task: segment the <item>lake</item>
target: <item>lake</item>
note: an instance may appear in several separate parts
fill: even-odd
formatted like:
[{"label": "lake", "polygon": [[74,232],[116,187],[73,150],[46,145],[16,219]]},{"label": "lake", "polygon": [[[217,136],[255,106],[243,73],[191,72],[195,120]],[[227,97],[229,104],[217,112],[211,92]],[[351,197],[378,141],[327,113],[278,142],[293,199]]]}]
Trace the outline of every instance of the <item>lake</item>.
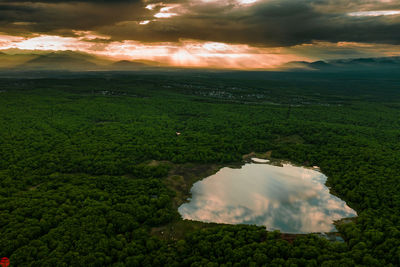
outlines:
[{"label": "lake", "polygon": [[268,164],[268,160],[254,159],[251,163],[247,163],[240,168],[223,168],[215,174],[195,183],[191,190],[192,197],[189,202],[181,205],[178,210],[184,219],[208,222],[231,224],[249,224],[264,225],[269,230],[278,230],[288,233],[332,232],[336,230],[332,222],[344,218],[357,216],[356,212],[347,206],[345,202],[329,193],[329,189],[325,185],[327,177],[321,172],[307,168],[294,166],[290,164],[285,164],[281,167]]}]

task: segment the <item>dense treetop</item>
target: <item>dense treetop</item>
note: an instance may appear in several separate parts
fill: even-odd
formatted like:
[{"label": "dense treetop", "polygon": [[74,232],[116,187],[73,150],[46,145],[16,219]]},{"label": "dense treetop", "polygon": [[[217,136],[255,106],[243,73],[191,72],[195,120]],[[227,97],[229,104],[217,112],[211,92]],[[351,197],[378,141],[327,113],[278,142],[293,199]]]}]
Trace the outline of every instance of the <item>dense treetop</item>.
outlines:
[{"label": "dense treetop", "polygon": [[[347,74],[251,73],[169,73],[103,73],[31,79],[1,78],[0,84],[0,257],[9,257],[13,266],[126,266],[154,266],[167,264],[174,266],[254,266],[268,264],[272,266],[307,266],[400,265],[400,79],[395,76],[377,76],[358,73]],[[360,214],[356,221],[338,226],[345,243],[331,242],[313,235],[298,236],[292,243],[282,239],[279,232],[268,232],[257,226],[215,226],[190,232],[178,240],[164,240],[151,234],[151,229],[180,219],[171,201],[175,194],[164,182],[172,165],[188,163],[225,163],[240,162],[242,155],[253,151],[259,152],[272,151],[272,157],[310,166],[317,164],[328,177],[328,186]],[[150,160],[169,162],[152,166]]]}]

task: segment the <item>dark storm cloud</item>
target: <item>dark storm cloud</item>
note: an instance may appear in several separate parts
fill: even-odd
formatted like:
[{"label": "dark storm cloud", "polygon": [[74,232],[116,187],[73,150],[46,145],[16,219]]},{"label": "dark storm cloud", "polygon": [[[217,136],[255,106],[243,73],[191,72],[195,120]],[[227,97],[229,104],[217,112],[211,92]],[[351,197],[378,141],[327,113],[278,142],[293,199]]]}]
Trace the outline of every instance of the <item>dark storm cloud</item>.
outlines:
[{"label": "dark storm cloud", "polygon": [[[262,0],[252,5],[240,5],[238,1],[232,0],[208,2],[194,1],[164,1],[152,10],[145,9],[146,4],[158,2],[153,0],[144,2],[132,0],[108,1],[66,1],[44,0],[42,1],[0,1],[0,32],[15,34],[43,33],[50,34],[73,35],[72,30],[89,30],[108,35],[114,40],[133,40],[153,42],[174,41],[181,39],[194,39],[235,43],[244,43],[261,46],[289,46],[311,42],[317,40],[332,42],[340,41],[400,44],[400,15],[389,16],[361,17],[349,16],[347,12],[386,10],[400,9],[399,1],[347,0],[297,0]],[[178,14],[169,18],[156,18],[152,17],[163,7],[172,3],[176,4],[168,12]],[[152,20],[149,24],[143,25],[137,23],[144,20]]]},{"label": "dark storm cloud", "polygon": [[[134,38],[146,41],[176,41],[180,38],[186,38],[236,43],[248,43],[263,46],[288,46],[320,40],[333,42],[344,41],[385,43],[396,44],[400,43],[400,21],[399,16],[365,17],[352,17],[347,15],[347,9],[338,7],[328,12],[331,7],[328,1],[265,1],[249,7],[228,6],[222,6],[218,3],[203,4],[191,7],[191,12],[163,20],[156,21],[144,26],[133,24],[129,24],[119,27],[105,27],[101,30],[119,40]],[[374,7],[378,9],[379,5]]]},{"label": "dark storm cloud", "polygon": [[138,2],[141,0],[35,0],[31,1],[27,0],[15,0],[11,1],[7,0],[0,0],[0,4],[2,2],[25,3],[29,4],[30,3],[73,3],[82,2],[101,3],[107,3],[130,2]]},{"label": "dark storm cloud", "polygon": [[72,30],[93,30],[100,27],[113,24],[128,19],[139,20],[148,13],[140,1],[127,1],[38,1],[26,2],[20,1],[6,2],[4,1],[0,2],[0,32],[28,35],[33,33],[72,35]]}]

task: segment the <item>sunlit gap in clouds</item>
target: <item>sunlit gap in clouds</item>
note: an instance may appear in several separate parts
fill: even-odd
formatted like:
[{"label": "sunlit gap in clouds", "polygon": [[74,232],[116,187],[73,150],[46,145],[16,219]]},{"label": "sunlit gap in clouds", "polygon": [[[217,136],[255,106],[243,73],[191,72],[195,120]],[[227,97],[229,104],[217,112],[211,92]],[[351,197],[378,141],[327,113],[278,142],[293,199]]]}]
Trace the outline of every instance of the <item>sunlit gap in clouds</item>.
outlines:
[{"label": "sunlit gap in clouds", "polygon": [[154,43],[147,44],[134,41],[112,42],[103,50],[97,53],[120,59],[143,59],[152,60],[173,66],[198,67],[205,68],[209,67],[214,68],[255,69],[264,69],[275,68],[290,61],[299,60],[306,60],[306,58],[281,51],[279,48],[258,48],[247,45],[239,44],[230,44],[214,42],[205,42],[194,40],[182,40],[178,43],[173,43],[167,42],[152,44]]},{"label": "sunlit gap in clouds", "polygon": [[145,7],[146,9],[150,10],[154,10],[159,7],[160,7],[159,12],[153,15],[156,18],[168,18],[179,15],[178,14],[178,13],[172,11],[175,9],[180,7],[180,5],[178,4],[167,4],[160,3],[156,4],[150,4]]},{"label": "sunlit gap in clouds", "polygon": [[82,51],[89,50],[93,45],[93,43],[88,41],[91,37],[85,39],[81,37],[65,37],[50,35],[41,35],[29,38],[9,36],[7,35],[0,35],[0,49],[10,49],[15,48],[23,50],[51,50],[56,51],[63,50]]},{"label": "sunlit gap in clouds", "polygon": [[197,2],[199,1],[205,3],[217,3],[220,5],[226,5],[226,6],[234,4],[234,5],[238,6],[242,6],[251,5],[256,3],[260,1],[261,0],[233,0],[235,1],[227,0],[193,0],[191,1]]},{"label": "sunlit gap in clouds", "polygon": [[77,39],[82,40],[109,40],[110,38],[110,36],[105,35],[101,35],[93,32],[91,31],[81,31],[73,30],[73,33],[80,38]]},{"label": "sunlit gap in clouds", "polygon": [[348,13],[349,16],[363,17],[364,16],[389,16],[398,15],[400,14],[400,10],[381,10],[377,11],[361,11]]},{"label": "sunlit gap in clouds", "polygon": [[147,20],[143,21],[140,21],[139,24],[141,25],[145,25],[151,22],[149,21],[151,20]]},{"label": "sunlit gap in clouds", "polygon": [[254,4],[255,3],[259,1],[257,0],[237,0],[238,3],[244,5]]},{"label": "sunlit gap in clouds", "polygon": [[176,14],[178,13],[168,12],[174,7],[170,6],[167,6],[169,7],[164,7],[160,9],[160,12],[154,15],[154,17],[159,18],[168,18],[174,16],[178,15]]}]

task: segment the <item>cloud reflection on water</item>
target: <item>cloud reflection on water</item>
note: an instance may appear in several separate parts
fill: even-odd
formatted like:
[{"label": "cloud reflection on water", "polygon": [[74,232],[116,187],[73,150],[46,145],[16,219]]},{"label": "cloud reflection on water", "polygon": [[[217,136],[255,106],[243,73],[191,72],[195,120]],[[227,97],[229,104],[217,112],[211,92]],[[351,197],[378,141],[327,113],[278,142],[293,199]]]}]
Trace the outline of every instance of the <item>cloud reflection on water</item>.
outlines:
[{"label": "cloud reflection on water", "polygon": [[240,169],[223,168],[216,174],[194,184],[192,190],[192,197],[191,201],[180,206],[178,211],[184,219],[211,222],[234,224],[251,224],[264,225],[269,229],[278,229],[284,232],[294,233],[327,232],[335,230],[332,221],[347,217],[352,217],[357,215],[355,211],[348,207],[345,202],[330,194],[328,189],[324,184],[327,178],[324,174],[316,171],[287,164],[281,167],[265,164],[256,164],[246,164]]}]

